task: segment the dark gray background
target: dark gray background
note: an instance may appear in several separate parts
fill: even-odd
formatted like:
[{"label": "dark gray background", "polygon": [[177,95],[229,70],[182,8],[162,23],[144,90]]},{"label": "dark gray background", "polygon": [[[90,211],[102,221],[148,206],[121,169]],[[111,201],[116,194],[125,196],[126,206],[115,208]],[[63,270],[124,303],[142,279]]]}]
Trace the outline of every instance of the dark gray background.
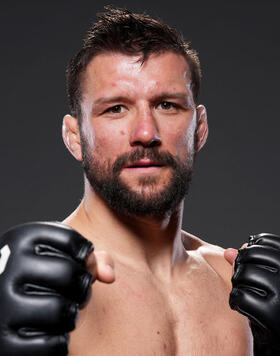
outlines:
[{"label": "dark gray background", "polygon": [[[193,184],[185,205],[184,228],[210,242],[219,244],[225,247],[239,247],[247,238],[248,234],[262,231],[280,233],[279,212],[279,181],[280,177],[279,160],[279,99],[279,1],[176,1],[164,2],[140,1],[115,1],[114,5],[127,7],[132,10],[143,11],[160,18],[181,30],[199,52],[203,71],[203,80],[201,102],[207,106],[210,129],[208,143],[198,155]],[[81,170],[79,166],[65,149],[61,137],[61,121],[64,114],[68,112],[65,90],[65,64],[79,48],[82,39],[97,11],[101,11],[106,2],[98,1],[11,1],[1,5],[0,25],[1,29],[1,133],[0,148],[1,170],[1,210],[0,231],[18,223],[33,220],[61,220],[75,208],[81,199],[83,191]]]}]

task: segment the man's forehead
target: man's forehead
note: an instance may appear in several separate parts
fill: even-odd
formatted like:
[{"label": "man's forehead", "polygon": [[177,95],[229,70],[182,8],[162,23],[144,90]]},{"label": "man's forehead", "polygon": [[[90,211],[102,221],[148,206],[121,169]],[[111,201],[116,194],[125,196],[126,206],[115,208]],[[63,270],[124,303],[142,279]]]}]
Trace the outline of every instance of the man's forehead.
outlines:
[{"label": "man's forehead", "polygon": [[84,78],[86,87],[101,87],[105,85],[118,85],[119,83],[130,82],[135,82],[135,85],[139,81],[138,85],[146,85],[148,81],[155,81],[161,83],[171,84],[173,82],[180,82],[185,83],[191,80],[191,73],[190,68],[186,60],[182,55],[172,52],[165,52],[157,54],[150,54],[143,63],[142,55],[127,55],[120,53],[103,53],[96,56],[91,60],[87,67]]}]

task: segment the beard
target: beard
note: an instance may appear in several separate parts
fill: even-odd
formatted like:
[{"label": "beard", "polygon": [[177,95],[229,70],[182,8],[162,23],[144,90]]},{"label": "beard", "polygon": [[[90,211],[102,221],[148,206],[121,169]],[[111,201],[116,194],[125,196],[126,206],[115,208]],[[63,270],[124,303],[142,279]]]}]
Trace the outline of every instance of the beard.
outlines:
[{"label": "beard", "polygon": [[[193,146],[191,152],[188,152],[186,160],[182,162],[167,151],[159,151],[157,147],[138,147],[132,152],[123,154],[116,159],[115,162],[107,161],[100,162],[93,156],[89,149],[86,139],[82,137],[83,167],[86,176],[93,190],[114,210],[119,213],[130,216],[148,217],[149,216],[162,218],[174,212],[187,194],[189,189],[193,173],[194,160],[195,156]],[[158,189],[158,177],[151,175],[147,175],[138,178],[138,185],[140,189],[136,191],[129,187],[120,177],[123,168],[136,162],[142,159],[149,159],[158,163],[171,169],[171,175],[164,184],[162,189]]]}]

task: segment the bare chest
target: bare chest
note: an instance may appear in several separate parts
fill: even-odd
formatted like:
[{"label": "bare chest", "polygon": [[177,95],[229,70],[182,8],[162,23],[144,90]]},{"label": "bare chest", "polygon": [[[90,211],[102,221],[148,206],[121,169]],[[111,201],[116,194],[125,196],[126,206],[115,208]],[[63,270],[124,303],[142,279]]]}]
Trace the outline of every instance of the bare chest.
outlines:
[{"label": "bare chest", "polygon": [[220,277],[207,264],[195,265],[185,273],[185,278],[165,285],[159,284],[147,277],[132,273],[119,274],[116,282],[111,285],[107,285],[97,282],[93,287],[93,293],[91,301],[86,309],[82,311],[76,330],[71,334],[70,356],[116,355],[155,356],[167,355],[172,356],[198,356],[202,355],[217,356],[253,356],[251,334],[247,319],[236,312],[231,310],[228,304],[229,290]]}]

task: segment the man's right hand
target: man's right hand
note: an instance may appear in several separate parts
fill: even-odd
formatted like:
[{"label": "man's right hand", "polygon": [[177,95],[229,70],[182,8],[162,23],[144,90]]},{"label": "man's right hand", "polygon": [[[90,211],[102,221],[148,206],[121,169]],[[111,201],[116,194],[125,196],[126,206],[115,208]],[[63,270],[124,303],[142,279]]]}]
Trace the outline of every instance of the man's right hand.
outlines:
[{"label": "man's right hand", "polygon": [[[92,282],[97,279],[103,282],[110,283],[114,281],[114,274],[112,269],[106,268],[105,264],[112,266],[112,262],[106,254],[100,257],[100,264],[94,256],[92,243],[84,238],[77,232],[69,227],[59,223],[43,222],[35,222],[17,226],[7,231],[0,239],[0,249],[1,253],[0,264],[0,352],[2,356],[64,356],[68,354],[69,332],[74,329],[79,309],[85,306],[90,298]],[[87,271],[87,268],[93,271],[93,275]]]}]

